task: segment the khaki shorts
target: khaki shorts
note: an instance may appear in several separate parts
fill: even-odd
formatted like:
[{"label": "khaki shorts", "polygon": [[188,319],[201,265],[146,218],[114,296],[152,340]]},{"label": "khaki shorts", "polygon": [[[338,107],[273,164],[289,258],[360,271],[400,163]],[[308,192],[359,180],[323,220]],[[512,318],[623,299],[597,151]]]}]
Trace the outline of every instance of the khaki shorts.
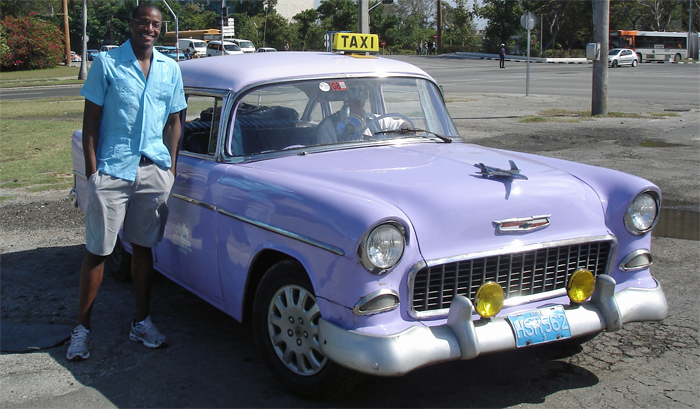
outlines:
[{"label": "khaki shorts", "polygon": [[150,248],[155,247],[162,238],[168,213],[167,202],[174,180],[174,176],[171,171],[163,169],[152,163],[139,166],[135,181],[129,181],[98,172],[88,178],[88,199],[85,217],[86,223],[86,247],[91,254],[107,256],[113,252],[119,231],[123,228],[123,241]]}]

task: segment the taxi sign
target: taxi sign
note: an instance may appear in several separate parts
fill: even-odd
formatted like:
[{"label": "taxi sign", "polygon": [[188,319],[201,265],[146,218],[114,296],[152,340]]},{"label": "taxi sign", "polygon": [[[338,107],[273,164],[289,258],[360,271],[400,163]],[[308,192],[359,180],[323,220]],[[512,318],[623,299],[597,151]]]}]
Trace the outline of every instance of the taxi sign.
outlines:
[{"label": "taxi sign", "polygon": [[339,33],[336,33],[333,37],[333,51],[360,52],[379,52],[379,46],[378,35],[374,34]]}]

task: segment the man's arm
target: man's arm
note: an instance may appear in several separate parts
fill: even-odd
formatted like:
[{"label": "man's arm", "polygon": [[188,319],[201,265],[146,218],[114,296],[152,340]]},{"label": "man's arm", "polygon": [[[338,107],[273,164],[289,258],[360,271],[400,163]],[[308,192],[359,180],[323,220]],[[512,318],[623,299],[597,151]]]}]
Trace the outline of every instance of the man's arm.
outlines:
[{"label": "man's arm", "polygon": [[178,147],[181,134],[181,129],[180,112],[169,114],[163,133],[163,140],[171,156],[171,166],[170,170],[176,175],[176,167]]},{"label": "man's arm", "polygon": [[83,120],[82,143],[85,162],[85,175],[88,179],[92,175],[97,172],[96,153],[99,138],[99,134],[101,115],[103,107],[96,104],[86,99],[85,102]]}]

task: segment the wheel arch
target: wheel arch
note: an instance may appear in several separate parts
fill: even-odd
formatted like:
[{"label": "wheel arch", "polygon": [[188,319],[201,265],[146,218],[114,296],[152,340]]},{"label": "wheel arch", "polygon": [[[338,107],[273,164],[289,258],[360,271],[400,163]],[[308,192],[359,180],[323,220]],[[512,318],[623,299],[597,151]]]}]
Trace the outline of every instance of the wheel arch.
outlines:
[{"label": "wheel arch", "polygon": [[274,265],[285,260],[292,260],[297,262],[305,269],[300,261],[286,253],[277,250],[267,249],[260,252],[254,259],[249,268],[246,289],[244,295],[242,317],[243,322],[249,321],[252,316],[253,306],[256,292],[261,281],[265,273]]}]

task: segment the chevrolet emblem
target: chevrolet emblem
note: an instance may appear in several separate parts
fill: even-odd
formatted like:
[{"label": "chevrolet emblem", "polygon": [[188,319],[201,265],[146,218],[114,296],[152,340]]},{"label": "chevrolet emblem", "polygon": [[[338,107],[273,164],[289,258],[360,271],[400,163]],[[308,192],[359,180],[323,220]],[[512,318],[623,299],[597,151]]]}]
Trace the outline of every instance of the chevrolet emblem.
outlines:
[{"label": "chevrolet emblem", "polygon": [[550,219],[551,215],[543,215],[539,216],[534,216],[523,218],[516,218],[492,222],[496,228],[497,232],[502,233],[517,233],[530,232],[545,228],[550,225]]}]

